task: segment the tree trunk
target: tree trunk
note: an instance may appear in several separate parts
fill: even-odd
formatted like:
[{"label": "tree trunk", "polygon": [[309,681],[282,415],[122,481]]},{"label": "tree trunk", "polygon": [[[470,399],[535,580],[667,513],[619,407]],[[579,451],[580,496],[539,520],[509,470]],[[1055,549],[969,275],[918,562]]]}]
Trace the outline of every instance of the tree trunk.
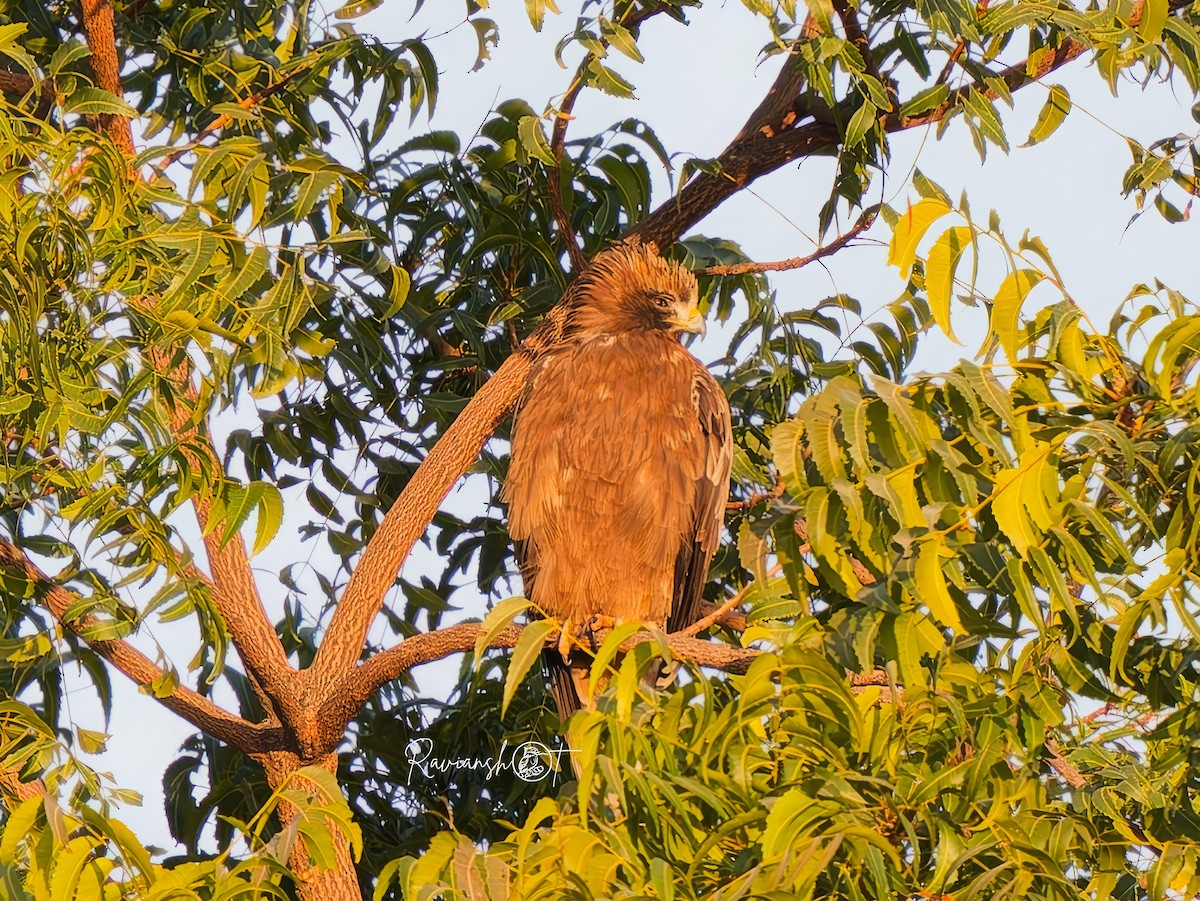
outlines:
[{"label": "tree trunk", "polygon": [[[362,896],[348,840],[337,824],[327,820],[334,844],[335,866],[331,869],[315,867],[311,861],[305,841],[302,836],[297,836],[291,850],[288,862],[294,876],[299,896],[303,901],[362,901]],[[285,752],[272,752],[257,759],[265,770],[271,789],[277,790],[292,777],[292,786],[303,788],[312,784],[292,776],[303,765],[316,765],[336,774],[337,755],[334,751],[317,760],[305,762],[293,754]],[[277,813],[285,829],[300,811],[288,801],[280,801]]]}]

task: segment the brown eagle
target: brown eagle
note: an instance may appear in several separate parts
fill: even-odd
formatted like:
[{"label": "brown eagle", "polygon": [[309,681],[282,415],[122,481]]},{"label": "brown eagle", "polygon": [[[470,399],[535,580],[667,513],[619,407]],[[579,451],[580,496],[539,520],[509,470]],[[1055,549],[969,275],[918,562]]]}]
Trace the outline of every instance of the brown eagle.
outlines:
[{"label": "brown eagle", "polygon": [[[563,327],[563,338],[536,361],[517,405],[504,498],[509,506],[509,526],[528,599],[564,622],[564,632],[588,625],[597,614],[619,621],[646,621],[675,632],[697,620],[710,561],[720,541],[732,459],[731,415],[728,403],[715,378],[679,343],[683,332],[705,334],[693,274],[644,245],[627,244],[599,253],[574,287]],[[566,660],[558,650],[543,652],[556,705],[564,721],[586,698],[589,658],[577,652]]]}]

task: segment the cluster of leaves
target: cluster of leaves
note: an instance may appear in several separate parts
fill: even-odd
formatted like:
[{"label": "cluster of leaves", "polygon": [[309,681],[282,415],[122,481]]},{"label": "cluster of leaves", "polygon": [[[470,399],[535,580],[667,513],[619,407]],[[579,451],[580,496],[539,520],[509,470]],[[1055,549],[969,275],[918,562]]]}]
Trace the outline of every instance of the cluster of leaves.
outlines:
[{"label": "cluster of leaves", "polygon": [[[756,276],[702,279],[704,303],[737,326],[727,356],[715,368],[732,402],[736,433],[735,494],[745,498],[783,478],[784,497],[752,509],[715,563],[712,595],[757,579],[747,640],[777,650],[738,680],[695,678],[668,700],[635,697],[648,649],[631,654],[608,707],[582,718],[584,790],[575,796],[461,775],[400,785],[406,742],[416,734],[483,758],[513,736],[549,740],[542,689],[509,680],[503,657],[464,671],[449,705],[431,705],[406,679],[366,704],[339,775],[365,828],[362,879],[475,898],[631,894],[732,897],[740,891],[855,898],[919,891],[1045,897],[1191,886],[1197,860],[1190,777],[1197,624],[1191,576],[1197,549],[1194,361],[1200,322],[1180,296],[1156,287],[1170,321],[1147,341],[1157,308],[1119,317],[1104,335],[1084,320],[1037,239],[1011,244],[919,175],[920,202],[884,216],[895,232],[890,255],[909,281],[897,299],[863,321],[875,304],[840,295],[794,310]],[[317,576],[317,603],[327,609],[381,517],[454,416],[559,297],[567,279],[548,198],[553,178],[586,254],[593,254],[650,214],[652,171],[678,165],[650,127],[634,118],[568,143],[556,167],[544,118],[526,101],[500,103],[469,142],[445,131],[398,138],[397,111],[432,110],[439,97],[437,64],[421,39],[386,46],[341,23],[317,26],[308,0],[131,3],[118,20],[129,104],[95,87],[75,5],[0,0],[0,57],[30,77],[31,91],[0,108],[0,444],[0,521],[7,537],[39,559],[58,558],[57,578],[80,595],[90,638],[126,636],[149,615],[200,616],[204,681],[219,676],[226,636],[172,517],[197,490],[212,490],[229,539],[255,516],[257,549],[275,533],[286,489],[304,484],[312,523],[345,568]],[[1193,93],[1198,82],[1196,12],[1165,0],[1079,9],[1069,4],[863,3],[747,0],[804,78],[790,118],[827,124],[838,136],[836,175],[819,226],[864,203],[895,126],[963,121],[980,149],[1011,146],[998,107],[1075,41],[1095,48],[1101,76],[1179,74]],[[440,625],[463,581],[488,594],[512,568],[495,489],[506,468],[503,430],[476,469],[490,479],[490,511],[468,519],[439,513],[429,539],[445,568],[401,587],[405,599],[386,615],[395,637]],[[74,640],[59,659],[25,582],[4,577],[3,688],[27,698],[40,728],[4,747],[31,774],[49,766],[61,712],[58,664],[76,658],[93,674],[107,710],[104,668]],[[232,817],[216,834],[226,860],[270,794],[238,754],[198,738],[168,773],[173,832],[196,860],[214,813]],[[558,55],[583,50],[582,85],[630,97],[642,22],[679,19],[697,0],[589,0]],[[45,805],[18,809],[34,841],[0,840],[5,872],[44,875],[55,850],[76,841],[79,879],[151,879],[136,857],[95,855],[125,839],[97,828],[78,834]],[[197,418],[235,401],[256,403],[259,423],[232,433],[219,476],[200,445],[172,430],[162,401],[180,389],[169,374],[187,356],[203,378]],[[983,359],[939,376],[909,378],[919,335],[933,322],[947,332],[958,288],[969,302],[987,302],[991,335]],[[1137,148],[1123,187],[1173,221],[1187,215],[1163,190],[1195,192],[1195,141],[1183,136]],[[295,598],[313,587],[289,567],[284,634],[294,660],[310,662],[322,619]],[[91,127],[107,114],[134,114],[150,147],[131,163]],[[1064,795],[1040,764],[1054,740],[1073,748],[1072,759],[1088,772],[1086,790]],[[957,274],[990,241],[1012,264],[986,297]],[[694,235],[669,251],[693,267],[739,261],[732,242]],[[849,693],[837,668],[886,667],[905,694]],[[1052,86],[1028,142],[1048,139],[1072,109],[1066,90]],[[1085,697],[1112,708],[1111,718],[1069,723],[1062,708]],[[497,41],[496,25],[467,0],[483,63]],[[1062,297],[1023,325],[1022,303],[1042,283]],[[278,846],[228,878],[277,877]],[[104,795],[80,770],[79,818]],[[686,161],[680,184],[722,171],[715,162]],[[329,120],[342,123],[355,152],[335,157]],[[177,867],[189,886],[227,871]],[[1125,854],[1134,843],[1155,850],[1148,871]],[[529,0],[535,29],[556,4]],[[783,580],[765,578],[768,552],[784,564]],[[1128,723],[1178,707],[1148,731]],[[226,671],[251,717],[253,702],[233,670]],[[959,219],[919,252],[934,222]],[[349,17],[378,5],[366,0],[342,8]],[[390,856],[429,849],[385,871]]]},{"label": "cluster of leaves", "polygon": [[[108,899],[137,898],[147,901],[195,899],[209,901],[249,897],[288,899],[291,874],[287,862],[296,839],[302,839],[313,861],[331,867],[334,850],[331,829],[340,829],[356,843],[360,837],[339,787],[331,774],[321,768],[304,768],[244,821],[226,817],[224,826],[238,837],[239,856],[225,851],[215,857],[170,865],[156,864],[142,842],[108,810],[107,801],[129,800],[126,793],[108,793],[100,806],[78,803],[89,782],[96,782],[96,774],[70,757],[58,767],[49,765],[60,749],[34,710],[11,700],[0,705],[0,732],[6,752],[18,743],[26,752],[36,748],[46,759],[28,758],[34,772],[45,775],[49,789],[80,779],[69,807],[64,807],[50,794],[32,796],[8,808],[0,837],[0,892],[13,901],[48,898]],[[270,836],[271,815],[278,804],[287,804],[296,812],[291,829]],[[6,762],[26,755],[6,753]]]},{"label": "cluster of leaves", "polygon": [[[638,896],[717,899],[783,891],[790,897],[862,898],[931,893],[967,898],[1137,897],[1196,891],[1199,838],[1193,772],[1198,750],[1190,728],[1200,687],[1200,645],[1190,573],[1195,558],[1196,384],[1200,315],[1177,294],[1164,292],[1164,306],[1116,316],[1109,334],[1094,334],[1068,300],[1039,312],[1019,334],[1013,377],[1002,380],[975,363],[897,384],[876,373],[836,375],[772,432],[772,452],[787,493],[759,522],[783,566],[785,583],[759,586],[744,641],[768,648],[745,677],[698,678],[664,695],[647,695],[636,674],[652,662],[649,644],[627,656],[600,707],[573,720],[582,773],[575,792],[541,801],[523,824],[482,852],[460,831],[438,835],[422,858],[403,858],[390,873],[408,897],[507,898]],[[889,684],[851,690],[843,673],[889,672]],[[1148,865],[1133,852],[1141,846],[1154,854]]]}]

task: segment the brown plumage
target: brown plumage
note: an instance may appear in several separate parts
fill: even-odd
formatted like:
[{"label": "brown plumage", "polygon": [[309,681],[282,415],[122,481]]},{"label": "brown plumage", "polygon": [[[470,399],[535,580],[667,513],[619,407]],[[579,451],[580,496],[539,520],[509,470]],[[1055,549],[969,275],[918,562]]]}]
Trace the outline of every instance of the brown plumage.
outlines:
[{"label": "brown plumage", "polygon": [[[564,327],[564,339],[537,360],[518,404],[504,496],[509,506],[509,532],[515,543],[527,598],[578,630],[598,614],[620,621],[647,621],[674,632],[697,620],[709,564],[720,540],[732,455],[729,405],[714,377],[680,344],[681,333],[705,330],[696,305],[696,282],[691,273],[642,245],[623,245],[599,254],[576,284]],[[557,650],[545,651],[555,702],[564,720],[586,696],[587,658],[565,661]]]}]

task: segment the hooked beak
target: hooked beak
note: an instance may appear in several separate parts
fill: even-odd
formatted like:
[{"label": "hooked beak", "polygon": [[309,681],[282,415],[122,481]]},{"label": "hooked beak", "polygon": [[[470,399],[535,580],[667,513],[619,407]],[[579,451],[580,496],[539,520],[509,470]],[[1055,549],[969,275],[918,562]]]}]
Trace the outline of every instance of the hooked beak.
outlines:
[{"label": "hooked beak", "polygon": [[683,310],[679,310],[676,315],[667,320],[671,327],[685,333],[697,334],[702,337],[706,335],[706,324],[697,305]]}]

